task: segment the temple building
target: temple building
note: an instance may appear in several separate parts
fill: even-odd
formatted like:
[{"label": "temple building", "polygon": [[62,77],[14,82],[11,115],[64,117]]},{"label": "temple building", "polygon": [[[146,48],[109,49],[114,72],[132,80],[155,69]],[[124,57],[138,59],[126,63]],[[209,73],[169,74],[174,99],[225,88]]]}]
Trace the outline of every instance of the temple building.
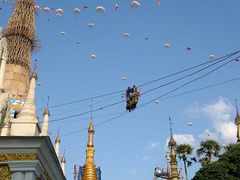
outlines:
[{"label": "temple building", "polygon": [[[50,115],[48,107],[43,111],[43,124],[40,126],[35,103],[35,96],[36,82],[38,77],[37,72],[37,64],[34,65],[33,73],[31,70],[31,53],[35,46],[35,0],[18,0],[14,9],[14,11],[0,40],[0,125],[0,180],[34,180],[38,179],[45,180],[65,180],[65,166],[66,162],[65,155],[62,157],[61,164],[58,156],[48,135],[48,123]],[[59,145],[57,150],[59,153]]]},{"label": "temple building", "polygon": [[86,152],[86,158],[85,165],[83,166],[79,166],[78,179],[79,180],[101,180],[101,172],[100,167],[96,168],[96,166],[94,162],[94,151],[95,153],[93,138],[95,132],[93,124],[91,119],[90,124],[88,130],[88,140]]}]

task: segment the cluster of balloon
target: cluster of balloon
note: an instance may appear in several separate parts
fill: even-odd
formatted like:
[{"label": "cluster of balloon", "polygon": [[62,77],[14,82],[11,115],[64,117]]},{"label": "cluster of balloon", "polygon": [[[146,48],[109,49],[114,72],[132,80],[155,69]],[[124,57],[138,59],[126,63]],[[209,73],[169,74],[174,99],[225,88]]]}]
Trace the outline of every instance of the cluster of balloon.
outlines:
[{"label": "cluster of balloon", "polygon": [[171,47],[170,44],[166,43],[164,44],[164,48],[170,48]]},{"label": "cluster of balloon", "polygon": [[104,7],[102,6],[97,6],[96,8],[96,12],[100,13],[104,13],[106,11]]},{"label": "cluster of balloon", "polygon": [[96,55],[94,54],[92,54],[91,57],[92,59],[96,59]]},{"label": "cluster of balloon", "polygon": [[126,75],[125,77],[124,75],[122,78],[123,81],[126,81],[127,79]]},{"label": "cluster of balloon", "polygon": [[209,59],[212,60],[216,59],[215,58],[215,55],[209,55]]},{"label": "cluster of balloon", "polygon": [[93,23],[89,23],[88,26],[89,28],[93,28],[94,26],[94,24]]},{"label": "cluster of balloon", "polygon": [[129,36],[130,38],[130,34],[127,32],[125,32],[124,35],[124,37],[128,38]]},{"label": "cluster of balloon", "polygon": [[140,4],[139,0],[133,0],[130,5],[133,9],[137,9],[140,5]]}]

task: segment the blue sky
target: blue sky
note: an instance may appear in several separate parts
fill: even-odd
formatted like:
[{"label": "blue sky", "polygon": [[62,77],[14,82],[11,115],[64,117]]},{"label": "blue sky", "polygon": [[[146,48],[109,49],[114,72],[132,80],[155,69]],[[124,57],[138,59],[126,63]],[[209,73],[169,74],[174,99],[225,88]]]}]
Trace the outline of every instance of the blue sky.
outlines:
[{"label": "blue sky", "polygon": [[[92,1],[66,0],[44,0],[35,2],[42,7],[61,8],[65,11],[62,16],[58,17],[53,13],[39,12],[36,17],[36,36],[42,48],[32,54],[32,60],[37,59],[39,66],[39,81],[42,85],[37,87],[37,104],[40,119],[48,95],[50,98],[50,106],[51,106],[126,89],[129,86],[138,85],[198,64],[209,61],[208,57],[211,53],[218,57],[239,50],[240,35],[239,10],[240,0],[181,0],[162,0],[160,7],[155,0],[140,0],[141,6],[137,9],[130,8],[131,1],[123,1],[96,0]],[[240,88],[238,80],[230,83],[196,92],[167,99],[161,99],[159,104],[152,103],[105,124],[96,127],[95,142],[95,160],[97,166],[101,166],[103,179],[120,180],[128,180],[133,179],[144,180],[153,178],[153,170],[156,166],[167,167],[164,158],[166,151],[166,141],[169,135],[169,128],[168,117],[172,116],[174,133],[179,142],[188,142],[197,147],[200,141],[207,138],[214,138],[223,143],[235,141],[233,121],[235,116],[234,105],[234,99],[239,97]],[[90,114],[50,123],[51,138],[54,139],[59,127],[62,136],[61,155],[66,148],[67,169],[66,173],[67,179],[73,179],[73,164],[83,165],[85,161],[85,151],[87,140],[87,131],[65,135],[88,127]],[[239,77],[239,62],[234,61],[220,69],[216,72],[173,93],[176,94]],[[89,111],[91,100],[57,108],[50,108],[52,120]],[[125,111],[125,104],[123,103],[93,113],[93,123],[97,124],[114,117]],[[191,78],[169,86],[159,89],[141,97],[139,103],[141,105],[165,93],[190,80]],[[93,100],[93,109],[99,108],[123,100],[120,93],[111,96]],[[14,8],[9,3],[1,3],[0,18],[0,26],[4,28]],[[168,80],[141,87],[142,92],[160,85]],[[104,14],[96,13],[95,8],[99,5],[105,6],[106,10]],[[191,178],[200,165],[194,165],[188,170]],[[80,7],[81,11],[79,15],[73,13],[74,7]],[[118,1],[120,8],[114,11],[114,5]],[[172,46],[167,49],[162,46],[167,42]],[[94,28],[90,29],[87,23],[95,23]],[[188,127],[187,122],[192,122],[194,126]],[[91,54],[96,54],[96,59],[90,58]],[[82,5],[88,5],[88,9],[82,9]],[[130,34],[129,38],[124,37],[125,32]],[[188,46],[192,47],[191,51],[185,50]],[[128,77],[126,81],[121,80],[123,76]],[[64,36],[59,33],[65,31]]]}]

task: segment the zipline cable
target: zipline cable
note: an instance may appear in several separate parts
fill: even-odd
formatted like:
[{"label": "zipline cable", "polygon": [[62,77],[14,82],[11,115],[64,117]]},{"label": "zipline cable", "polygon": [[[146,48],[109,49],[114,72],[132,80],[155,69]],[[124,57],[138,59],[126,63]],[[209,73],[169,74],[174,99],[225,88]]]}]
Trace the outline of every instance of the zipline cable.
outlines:
[{"label": "zipline cable", "polygon": [[[88,111],[78,114],[68,116],[61,118],[51,120],[48,122],[60,121],[71,118],[78,117],[83,115],[88,114],[92,112],[96,112],[107,108],[110,107],[117,105],[123,102],[125,102],[125,100],[121,100],[121,101],[116,102],[99,108],[95,109],[92,111]],[[214,65],[226,60],[228,58],[226,58],[220,61],[218,61],[203,68],[194,72],[184,76],[181,78],[179,78],[176,80],[169,82],[157,87],[158,88],[153,88],[153,90],[151,89],[146,92],[143,93],[143,95],[152,91],[163,87],[174,83],[183,79],[187,77],[189,77],[198,73],[210,67],[214,66]],[[231,61],[227,61],[227,63],[225,63],[217,67],[216,70],[235,60],[236,60],[236,58],[234,59],[229,60]],[[212,73],[207,73],[204,77],[209,74],[211,74]]]},{"label": "zipline cable", "polygon": [[[183,70],[178,71],[169,75],[167,75],[149,82],[138,85],[137,87],[142,87],[159,81],[176,75],[202,66],[207,64],[212,63],[216,61],[220,61],[225,58],[227,59],[239,53],[240,51],[240,50],[220,57],[213,60],[202,63]],[[92,100],[90,99],[95,99],[99,98],[116,94],[123,93],[126,91],[124,90],[120,90],[118,91],[117,91],[100,95],[95,96],[87,98],[77,100],[65,103],[55,105],[48,107],[51,108],[51,109],[60,107],[77,103]],[[43,108],[39,108],[39,110],[45,109]]]},{"label": "zipline cable", "polygon": [[[179,96],[185,95],[188,94],[202,90],[218,86],[229,83],[240,80],[240,77],[238,77],[236,78],[224,81],[209,85],[210,86],[207,86],[195,89],[174,95],[166,97],[167,98],[163,98],[160,100],[164,100],[172,98]],[[117,119],[127,114],[129,112],[124,112],[126,113],[123,113],[110,119],[104,121],[99,123],[97,123],[94,125],[95,127],[100,126],[109,122]],[[62,137],[63,137],[75,134],[80,133],[84,131],[88,130],[88,128],[82,128],[84,129],[74,131],[69,133],[62,134],[61,138]],[[155,99],[157,99],[156,97]]]}]

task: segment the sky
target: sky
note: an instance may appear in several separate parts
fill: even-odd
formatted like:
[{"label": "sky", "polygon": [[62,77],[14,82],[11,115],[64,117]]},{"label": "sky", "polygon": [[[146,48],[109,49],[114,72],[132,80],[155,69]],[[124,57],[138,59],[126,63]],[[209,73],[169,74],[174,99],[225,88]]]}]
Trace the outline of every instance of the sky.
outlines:
[{"label": "sky", "polygon": [[[142,180],[153,179],[153,172],[155,167],[167,168],[167,163],[164,157],[168,149],[166,145],[169,137],[169,123],[168,118],[172,117],[174,137],[178,144],[185,143],[191,144],[195,149],[199,147],[199,142],[208,139],[218,140],[223,145],[236,141],[236,129],[234,123],[235,113],[235,98],[240,100],[239,94],[240,90],[239,79],[231,82],[189,93],[183,93],[240,77],[239,71],[240,63],[234,60],[214,72],[194,82],[185,85],[181,88],[176,88],[189,82],[217,67],[219,64],[214,65],[210,68],[171,84],[158,88],[157,87],[192,73],[198,69],[196,69],[140,87],[142,93],[151,90],[140,97],[138,107],[135,111],[122,115],[125,111],[125,102],[114,104],[124,100],[124,91],[128,86],[141,85],[162,77],[205,62],[211,63],[208,55],[213,55],[217,58],[239,50],[240,32],[239,12],[240,0],[162,0],[159,6],[155,0],[141,0],[139,8],[133,10],[130,6],[131,0],[126,1],[96,0],[92,1],[76,0],[36,0],[36,4],[41,7],[60,8],[64,11],[62,17],[57,17],[55,13],[36,12],[36,37],[39,47],[34,50],[32,56],[32,63],[37,58],[38,66],[38,84],[36,96],[36,102],[38,109],[39,120],[41,123],[43,109],[46,105],[48,95],[51,115],[50,130],[50,136],[53,142],[59,129],[61,137],[61,156],[66,151],[66,179],[73,179],[73,165],[84,165],[87,140],[87,130],[91,116],[91,103],[93,108],[92,118],[95,125],[95,163],[102,169],[102,179],[119,180],[130,180],[135,179]],[[0,26],[5,28],[13,10],[13,6],[8,1],[0,4]],[[200,164],[194,164],[188,170],[191,179],[199,168]],[[98,13],[95,8],[100,5],[105,7],[105,13]],[[90,98],[118,91],[122,92],[99,98]],[[80,14],[74,14],[73,9],[77,7],[81,9]],[[161,103],[153,103],[153,99],[159,99]],[[95,23],[93,28],[88,27],[88,23]],[[115,11],[115,3],[119,3],[119,8]],[[170,44],[170,48],[163,48],[166,43]],[[125,37],[123,33],[129,33],[130,37]],[[84,4],[90,8],[83,9]],[[176,89],[174,92],[161,96]],[[96,55],[95,60],[90,56]],[[73,115],[78,115],[71,118],[67,118]],[[86,101],[79,101],[83,99],[89,99]],[[191,46],[191,50],[185,49]],[[127,80],[121,79],[127,76]],[[178,167],[182,167],[181,161]],[[62,36],[61,32],[66,32]],[[187,125],[192,122],[192,126]]]}]

